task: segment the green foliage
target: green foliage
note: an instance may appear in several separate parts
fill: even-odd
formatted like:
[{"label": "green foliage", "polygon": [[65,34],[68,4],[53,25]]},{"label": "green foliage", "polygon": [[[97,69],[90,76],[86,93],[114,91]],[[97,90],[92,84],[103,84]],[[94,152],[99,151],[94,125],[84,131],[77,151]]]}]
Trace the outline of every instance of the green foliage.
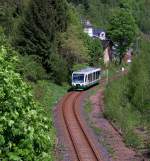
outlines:
[{"label": "green foliage", "polygon": [[64,82],[68,82],[68,74],[67,63],[63,58],[62,56],[57,54],[53,54],[51,57],[51,70],[52,68],[51,76],[52,80],[56,82],[56,83],[60,85],[61,84],[66,83]]},{"label": "green foliage", "polygon": [[85,102],[85,106],[84,109],[87,114],[91,113],[92,111],[92,107],[91,102],[88,98]]},{"label": "green foliage", "polygon": [[0,103],[0,111],[1,109],[0,116],[0,147],[1,145],[0,154],[0,160],[9,160],[13,161],[18,160],[38,161],[45,160],[45,161],[49,160],[53,160],[52,153],[54,146],[55,141],[54,138],[54,130],[50,127],[52,127],[52,120],[48,119],[45,115],[43,110],[37,103],[33,101],[33,96],[32,96],[30,88],[24,83],[20,77],[20,75],[15,72],[15,68],[16,58],[11,55],[16,55],[10,48],[3,46],[5,45],[0,45]]},{"label": "green foliage", "polygon": [[16,71],[21,74],[21,75],[25,80],[32,81],[36,82],[38,80],[47,79],[49,78],[48,75],[45,70],[39,62],[38,64],[37,57],[32,55],[28,56],[27,55],[23,56],[19,54],[18,55],[19,61],[16,65]]},{"label": "green foliage", "polygon": [[131,146],[129,147],[137,148],[137,149],[143,146],[142,143],[143,145],[142,140],[137,134],[133,132],[133,129],[130,129],[124,133],[124,136],[126,145]]},{"label": "green foliage", "polygon": [[124,55],[124,53],[126,50],[131,44],[135,38],[137,29],[137,27],[135,23],[135,21],[132,15],[130,10],[122,8],[123,9],[118,9],[110,19],[108,29],[108,35],[114,43],[118,45],[118,49],[120,61],[121,64],[121,61]]},{"label": "green foliage", "polygon": [[86,64],[75,64],[73,67],[73,71],[77,71],[87,67],[89,65],[85,63]]},{"label": "green foliage", "polygon": [[70,75],[72,71],[73,70],[73,66],[77,64],[84,64],[88,62],[89,61],[89,57],[88,50],[84,43],[83,30],[80,20],[80,16],[77,11],[75,7],[73,7],[70,3],[68,9],[70,10],[68,10],[69,15],[69,19],[67,31],[61,34],[59,39],[61,39],[61,44],[59,52],[65,60],[67,63],[67,67]]},{"label": "green foliage", "polygon": [[136,148],[141,147],[142,142],[141,140],[134,131],[136,127],[140,126],[140,119],[141,117],[139,113],[133,110],[132,111],[132,107],[128,101],[127,96],[126,98],[127,90],[127,85],[128,81],[127,77],[125,78],[123,78],[120,80],[115,81],[108,85],[105,92],[105,105],[106,107],[105,112],[105,116],[112,120],[121,130],[123,133],[123,134],[125,141],[129,146],[134,147]]},{"label": "green foliage", "polygon": [[68,0],[68,2],[71,2],[75,4],[76,5],[82,4],[86,10],[89,8],[89,0]]},{"label": "green foliage", "polygon": [[150,51],[150,47],[149,49],[150,42],[145,42],[147,41],[142,40],[142,46],[140,56],[137,57],[134,61],[132,65],[131,70],[129,73],[129,93],[128,91],[129,100],[131,101],[135,108],[139,110],[140,112],[145,113],[145,116],[147,116],[147,119],[150,115],[150,100],[149,96],[150,86],[149,88],[150,80],[150,67],[149,63],[150,59],[149,53]]},{"label": "green foliage", "polygon": [[92,0],[90,1],[89,2],[89,6],[88,10],[86,10],[81,6],[77,7],[79,8],[79,12],[92,22],[95,25],[102,28],[107,28],[107,27],[109,23],[109,17],[111,17],[114,12],[120,8],[125,9],[130,9],[131,14],[132,14],[136,21],[136,23],[142,32],[149,34],[150,32],[150,21],[149,17],[150,13],[149,9],[150,7],[150,2],[146,0]]},{"label": "green foliage", "polygon": [[6,33],[9,33],[9,35],[12,31],[12,25],[13,17],[11,16],[13,11],[12,12],[12,8],[8,8],[7,6],[2,6],[4,7],[0,6],[0,24],[2,27],[6,27],[5,28]]},{"label": "green foliage", "polygon": [[62,35],[63,37],[61,47],[61,54],[62,54],[64,58],[68,59],[67,61],[68,63],[74,65],[72,64],[78,63],[85,62],[89,59],[88,56],[88,50],[84,45],[83,39],[80,35],[84,33],[77,27],[73,25],[69,25],[71,26],[68,26],[67,32]]},{"label": "green foliage", "polygon": [[[150,102],[149,94],[150,88],[149,89],[150,79],[150,64],[149,66],[150,56],[149,54],[150,50],[149,45],[149,41],[145,40],[142,34],[142,41],[140,51],[140,55],[136,56],[134,59],[130,69],[129,68],[129,73],[126,77],[112,83],[107,87],[105,94],[105,98],[106,110],[105,115],[112,120],[122,129],[126,144],[133,147],[137,148],[141,148],[145,146],[145,148],[149,148],[149,132],[150,110],[150,106],[149,102]],[[136,129],[143,127],[147,132],[147,138],[143,138],[145,137],[136,132]],[[144,139],[148,141],[144,146],[143,140]]]},{"label": "green foliage", "polygon": [[149,34],[150,32],[150,18],[149,20],[150,13],[150,9],[149,11],[150,5],[150,1],[146,0],[137,0],[135,1],[133,0],[132,5],[132,12],[136,20],[136,22],[138,25],[141,31],[147,34]]},{"label": "green foliage", "polygon": [[15,36],[17,29],[17,27],[23,16],[24,11],[25,11],[30,0],[1,0],[0,3],[0,24],[4,29],[5,34],[11,39]]},{"label": "green foliage", "polygon": [[85,46],[87,47],[90,58],[89,61],[89,65],[94,66],[99,66],[100,64],[100,59],[104,58],[103,57],[103,49],[101,41],[97,39],[91,39],[88,35],[84,34],[84,38]]},{"label": "green foliage", "polygon": [[56,41],[56,35],[60,32],[65,31],[65,30],[67,26],[67,6],[65,1],[56,0],[54,1],[55,0],[48,1],[50,0],[42,1],[38,0],[35,0],[31,1],[30,5],[27,11],[26,12],[25,17],[19,29],[20,32],[18,37],[16,39],[14,44],[21,54],[35,55],[39,57],[41,62],[45,68],[45,69],[50,70],[51,66],[50,65],[50,58],[51,54],[56,52],[57,47],[58,43]]},{"label": "green foliage", "polygon": [[38,101],[48,114],[49,118],[52,118],[53,116],[53,110],[54,106],[58,103],[58,101],[67,91],[68,87],[66,86],[59,86],[54,83],[53,83],[49,81],[41,80],[36,83],[37,84],[33,83],[31,84],[33,88],[33,94],[36,101]]},{"label": "green foliage", "polygon": [[111,7],[110,3],[111,3],[110,1],[109,5],[106,3],[104,3],[99,0],[92,0],[90,1],[89,2],[89,7],[88,11],[85,11],[84,14],[86,18],[87,16],[87,20],[88,19],[95,25],[99,27],[104,28],[107,26],[108,22],[109,13],[111,16]]}]

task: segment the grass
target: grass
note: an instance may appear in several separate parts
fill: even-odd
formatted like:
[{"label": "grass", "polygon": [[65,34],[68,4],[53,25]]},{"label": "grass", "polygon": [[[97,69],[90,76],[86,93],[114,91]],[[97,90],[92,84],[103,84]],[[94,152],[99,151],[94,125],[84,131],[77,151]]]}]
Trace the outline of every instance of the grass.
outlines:
[{"label": "grass", "polygon": [[119,80],[115,81],[114,81],[107,86],[105,92],[105,111],[104,115],[109,119],[113,121],[116,125],[118,127],[122,130],[123,136],[126,144],[137,149],[143,147],[143,141],[140,136],[137,135],[137,133],[135,133],[135,129],[143,125],[141,125],[142,120],[141,119],[141,114],[135,110],[134,109],[130,103],[128,101],[125,96],[126,92],[127,78],[125,77]]},{"label": "grass", "polygon": [[92,105],[90,99],[90,97],[96,94],[99,89],[99,87],[101,86],[97,85],[92,89],[92,88],[88,91],[88,95],[85,101],[85,103],[84,108],[86,113],[88,114],[92,112]]},{"label": "grass", "polygon": [[90,119],[90,114],[92,111],[92,105],[90,99],[91,96],[95,95],[100,88],[100,85],[99,85],[94,88],[88,91],[88,95],[85,101],[84,110],[86,115],[86,119],[88,123],[88,124],[92,129],[96,136],[100,137],[100,139],[98,139],[100,144],[101,144],[107,149],[108,153],[112,156],[114,155],[114,151],[112,147],[110,147],[112,146],[108,144],[104,136],[103,137],[103,133],[101,129],[101,128],[96,127],[95,123]]},{"label": "grass", "polygon": [[[113,64],[110,64],[108,68],[108,76],[109,78],[115,75],[117,71],[121,70],[121,66],[117,66]],[[107,72],[105,68],[105,71],[103,73],[103,77],[107,77]]]},{"label": "grass", "polygon": [[93,130],[95,134],[96,135],[101,137],[98,139],[99,143],[103,145],[107,150],[110,155],[113,156],[114,152],[114,151],[110,144],[108,144],[105,138],[105,136],[103,136],[103,133],[101,129],[97,127],[96,127],[94,123],[91,123],[91,127]]},{"label": "grass", "polygon": [[[108,77],[109,79],[114,76],[123,69],[121,68],[123,67],[127,70],[131,69],[130,68],[130,64],[124,64],[124,63],[121,65],[116,65],[113,63],[109,65],[108,68]],[[107,71],[106,69],[103,73],[102,77],[106,78],[107,76]]]},{"label": "grass", "polygon": [[84,108],[86,113],[88,114],[93,111],[92,110],[91,101],[89,99],[86,99],[85,104],[85,108]]},{"label": "grass", "polygon": [[[33,94],[35,99],[45,110],[45,115],[47,115],[49,119],[52,123],[51,128],[51,132],[49,136],[54,143],[55,145],[56,141],[56,131],[54,125],[53,114],[53,110],[55,106],[58,102],[62,96],[64,96],[67,91],[68,87],[66,86],[59,86],[51,82],[44,80],[40,81],[39,81],[35,84],[36,83],[32,83],[31,85],[33,89]],[[56,160],[55,147],[54,147],[52,152],[55,159],[53,160]]]},{"label": "grass", "polygon": [[33,93],[35,100],[36,100],[45,108],[46,112],[48,112],[52,117],[52,110],[53,110],[55,105],[57,104],[59,99],[67,92],[68,87],[66,86],[59,86],[51,82],[43,80],[44,81],[39,81],[35,84],[32,84],[33,89]]},{"label": "grass", "polygon": [[96,135],[100,135],[102,131],[101,130],[101,129],[95,126],[93,122],[93,125],[91,122],[91,127]]}]

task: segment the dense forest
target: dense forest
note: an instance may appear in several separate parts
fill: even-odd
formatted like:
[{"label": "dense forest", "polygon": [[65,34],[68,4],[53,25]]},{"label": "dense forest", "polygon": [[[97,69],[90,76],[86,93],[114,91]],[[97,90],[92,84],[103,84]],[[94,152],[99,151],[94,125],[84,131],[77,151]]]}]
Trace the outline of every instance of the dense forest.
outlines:
[{"label": "dense forest", "polygon": [[[36,160],[54,160],[55,132],[52,117],[52,109],[48,106],[53,106],[61,95],[60,91],[64,94],[70,81],[70,76],[72,71],[86,66],[103,66],[103,62],[98,58],[103,58],[103,48],[101,42],[97,39],[92,39],[83,32],[83,28],[82,19],[90,20],[93,25],[106,30],[108,38],[118,45],[118,56],[120,60],[118,67],[124,65],[122,61],[124,53],[128,47],[132,47],[135,59],[129,69],[129,74],[124,78],[108,85],[105,92],[106,98],[106,117],[114,121],[120,120],[120,126],[124,134],[125,139],[128,145],[137,148],[143,148],[150,149],[150,144],[146,140],[146,145],[141,141],[141,137],[134,133],[135,129],[143,127],[149,133],[150,103],[149,91],[150,77],[150,67],[149,63],[150,57],[149,53],[150,51],[150,1],[146,0],[43,0],[1,0],[0,3],[0,106],[1,110],[0,115],[0,160]],[[57,99],[48,95],[49,91],[56,94]],[[120,113],[128,113],[128,117],[124,116]],[[126,120],[127,117],[128,121],[121,122],[122,117]],[[121,110],[117,113],[114,107]],[[55,93],[54,88],[59,90]],[[109,65],[111,70],[113,65]]]}]

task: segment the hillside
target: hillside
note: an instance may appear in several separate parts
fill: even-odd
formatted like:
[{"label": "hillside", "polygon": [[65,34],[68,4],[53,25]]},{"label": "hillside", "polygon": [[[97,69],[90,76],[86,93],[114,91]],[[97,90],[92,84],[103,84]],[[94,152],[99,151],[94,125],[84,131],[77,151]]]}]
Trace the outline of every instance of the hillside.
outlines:
[{"label": "hillside", "polygon": [[[53,107],[57,102],[67,91],[70,85],[70,78],[73,71],[87,66],[104,67],[103,58],[103,52],[105,47],[100,39],[94,39],[88,36],[84,31],[84,22],[89,20],[95,28],[106,31],[107,38],[111,43],[111,47],[116,45],[116,53],[108,68],[111,70],[119,69],[123,66],[127,68],[123,61],[125,52],[132,47],[134,58],[133,62],[128,68],[128,76],[120,80],[108,85],[105,92],[106,116],[115,123],[116,120],[121,122],[118,126],[122,130],[124,138],[128,146],[134,147],[135,149],[148,152],[150,148],[149,138],[150,130],[149,120],[150,116],[149,92],[150,76],[149,54],[150,50],[149,42],[150,32],[150,2],[147,0],[47,0],[43,1],[39,0],[1,0],[0,3],[0,80],[0,103],[1,112],[0,115],[0,121],[2,125],[0,128],[0,159],[5,160],[19,160],[23,157],[27,160],[54,160],[53,156],[56,136],[53,121]],[[41,116],[31,118],[35,114]],[[120,108],[118,114],[115,108]],[[142,130],[138,129],[143,129],[142,135],[138,135]],[[122,117],[121,113],[128,113]],[[28,126],[32,120],[32,127]],[[41,134],[41,136],[39,131],[47,131]],[[26,119],[25,115],[29,115]],[[37,150],[34,145],[37,145]]]}]

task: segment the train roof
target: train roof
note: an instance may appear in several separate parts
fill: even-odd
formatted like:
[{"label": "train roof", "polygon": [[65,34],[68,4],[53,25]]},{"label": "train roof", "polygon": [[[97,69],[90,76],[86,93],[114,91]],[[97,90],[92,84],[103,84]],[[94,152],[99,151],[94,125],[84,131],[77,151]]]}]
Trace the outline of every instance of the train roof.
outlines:
[{"label": "train roof", "polygon": [[74,71],[73,73],[90,73],[96,71],[100,71],[102,69],[100,68],[89,67],[82,69],[78,71]]}]

